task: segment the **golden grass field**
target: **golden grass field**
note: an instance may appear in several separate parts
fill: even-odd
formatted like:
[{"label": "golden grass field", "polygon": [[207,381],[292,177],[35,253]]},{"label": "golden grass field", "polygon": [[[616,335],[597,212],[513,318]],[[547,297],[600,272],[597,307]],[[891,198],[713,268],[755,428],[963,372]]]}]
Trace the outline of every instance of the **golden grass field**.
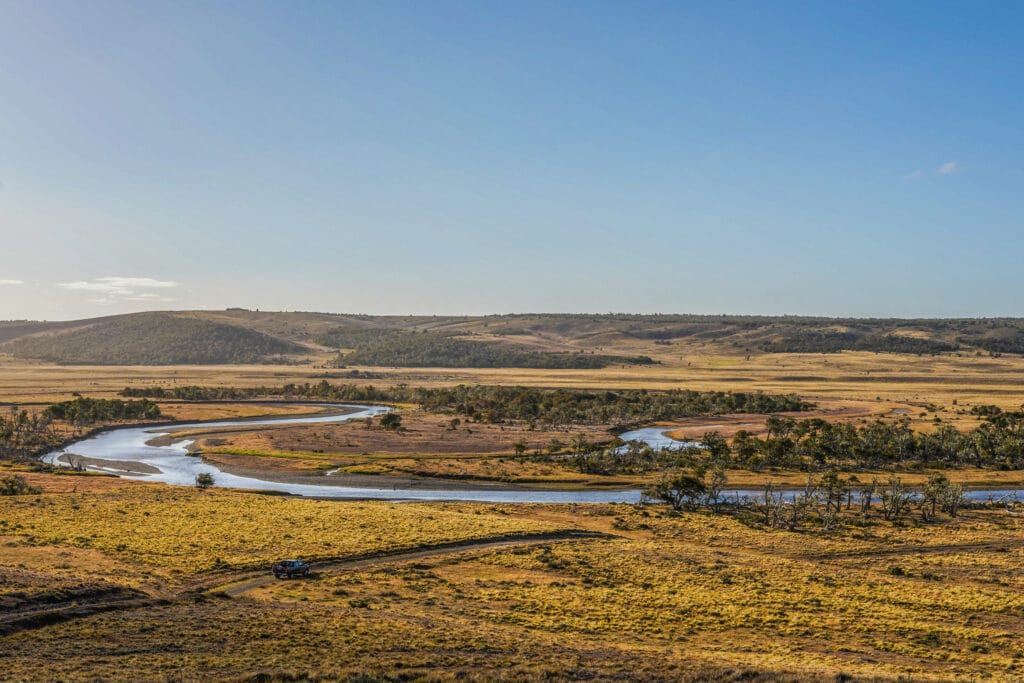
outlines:
[{"label": "golden grass field", "polygon": [[[762,680],[832,680],[839,672],[858,680],[1019,680],[1024,673],[1024,518],[1004,511],[967,511],[955,520],[899,526],[850,513],[849,522],[832,534],[752,529],[734,518],[703,513],[670,514],[660,507],[349,503],[289,499],[241,492],[176,489],[103,478],[33,474],[43,494],[0,499],[0,625],[19,611],[61,606],[76,595],[114,596],[119,589],[160,601],[82,616],[41,627],[15,629],[0,638],[5,679],[245,680],[261,672],[285,677],[339,679],[363,673],[447,680],[530,679],[573,676],[597,679],[698,680],[760,675]],[[494,549],[452,548],[416,560],[381,560],[353,570],[324,570],[311,579],[263,583],[231,599],[216,590],[284,555],[333,560],[456,541],[569,529],[599,532],[604,536],[532,542]]]},{"label": "golden grass field", "polygon": [[[0,498],[0,669],[5,680],[255,680],[349,679],[370,680],[535,680],[539,679],[833,681],[839,673],[857,680],[1020,680],[1024,678],[1024,518],[1008,510],[965,510],[959,518],[898,526],[851,513],[834,533],[753,529],[732,517],[702,513],[668,514],[664,507],[499,505],[315,501],[234,491],[176,488],[104,477],[17,471],[43,493]],[[1024,360],[1019,358],[923,357],[867,353],[739,355],[720,349],[654,349],[637,342],[635,353],[659,353],[664,365],[586,371],[374,369],[374,384],[434,385],[479,382],[553,387],[718,389],[793,393],[817,402],[830,419],[867,420],[905,414],[921,429],[932,428],[935,417],[965,427],[974,424],[968,408],[988,403],[1015,409],[1024,401]],[[587,485],[568,470],[509,462],[512,433],[480,431],[481,441],[459,439],[458,451],[421,447],[441,437],[410,417],[414,447],[369,449],[346,436],[346,427],[317,426],[305,432],[237,431],[211,457],[266,460],[315,469],[342,464],[356,471],[527,479],[561,485]],[[0,402],[37,407],[77,392],[107,398],[126,386],[278,386],[289,382],[350,381],[335,371],[299,366],[155,367],[62,367],[0,358]],[[273,560],[290,555],[329,562],[399,550],[565,530],[600,532],[605,536],[526,542],[502,548],[449,548],[416,560],[370,560],[371,565],[324,570],[309,580],[261,584],[232,598],[216,587],[257,575]],[[167,403],[160,404],[167,419],[195,420],[306,410],[287,405]],[[952,480],[1020,485],[1017,472],[949,471]],[[730,486],[758,486],[767,475],[730,471]],[[680,436],[694,435],[708,423],[679,421]],[[774,480],[799,485],[804,474],[771,473]]]},{"label": "golden grass field", "polygon": [[309,366],[248,365],[240,366],[61,366],[14,359],[0,354],[0,402],[43,403],[66,397],[72,390],[107,397],[128,386],[170,386],[196,384],[211,386],[277,386],[287,383],[330,381],[383,385],[404,383],[419,386],[470,383],[583,388],[680,388],[793,393],[813,399],[876,400],[951,408],[953,399],[960,405],[991,404],[1017,409],[1024,400],[1024,358],[1013,355],[996,358],[961,355],[921,356],[859,352],[828,354],[755,354],[749,356],[714,347],[680,346],[677,353],[658,346],[638,343],[615,347],[615,352],[648,354],[663,362],[656,366],[617,366],[594,370],[468,369],[387,368],[370,370],[385,376],[375,380],[347,379],[345,371]]}]

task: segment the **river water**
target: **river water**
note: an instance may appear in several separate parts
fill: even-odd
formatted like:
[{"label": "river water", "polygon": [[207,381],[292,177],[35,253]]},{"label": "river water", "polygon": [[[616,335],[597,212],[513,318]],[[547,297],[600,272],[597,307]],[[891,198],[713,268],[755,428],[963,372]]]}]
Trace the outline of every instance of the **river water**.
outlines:
[{"label": "river water", "polygon": [[[193,441],[186,437],[166,445],[148,445],[155,439],[189,429],[263,425],[334,423],[373,417],[388,412],[389,408],[381,406],[320,404],[319,407],[355,410],[346,414],[321,414],[306,416],[269,417],[265,419],[200,422],[161,427],[148,426],[119,428],[103,432],[42,456],[42,460],[53,465],[68,466],[75,455],[93,459],[87,469],[115,474],[122,477],[193,487],[197,475],[204,472],[213,475],[216,486],[280,492],[307,497],[392,500],[469,501],[504,503],[638,503],[642,497],[639,489],[597,490],[561,490],[526,488],[489,487],[480,483],[477,488],[430,488],[431,482],[426,482],[421,486],[384,488],[287,483],[235,475],[221,470],[188,452]],[[621,434],[620,439],[642,441],[654,448],[680,448],[689,444],[669,438],[661,428],[649,427]],[[971,500],[996,499],[1017,493],[998,489],[969,490],[966,495]],[[724,495],[730,499],[754,499],[762,494],[756,490],[729,490]],[[154,471],[144,474],[125,470],[127,463],[141,463]],[[796,492],[784,492],[785,497],[792,497]]]}]

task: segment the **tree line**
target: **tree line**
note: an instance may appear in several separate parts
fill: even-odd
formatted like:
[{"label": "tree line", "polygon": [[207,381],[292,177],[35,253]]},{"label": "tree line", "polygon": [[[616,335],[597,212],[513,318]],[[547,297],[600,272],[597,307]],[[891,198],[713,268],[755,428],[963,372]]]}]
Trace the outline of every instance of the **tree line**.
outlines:
[{"label": "tree line", "polygon": [[830,423],[820,419],[799,420],[778,416],[768,417],[768,432],[764,439],[743,431],[737,432],[728,447],[723,446],[721,437],[706,435],[700,445],[726,455],[734,466],[757,470],[767,467],[794,469],[821,469],[827,467],[854,469],[868,469],[892,465],[903,466],[947,467],[968,466],[1013,469],[1024,469],[1024,412],[1003,412],[993,405],[992,410],[976,428],[962,431],[950,424],[942,424],[930,432],[915,432],[905,418],[893,421],[878,420],[862,426],[846,423]]},{"label": "tree line", "polygon": [[592,369],[603,368],[616,363],[635,364],[653,364],[653,360],[647,356],[627,356],[586,353],[581,351],[565,352],[540,351],[525,345],[467,339],[443,332],[416,332],[388,329],[362,329],[336,328],[325,333],[318,339],[319,343],[341,349],[355,349],[347,353],[339,353],[335,366],[350,364],[373,366],[416,367],[530,368],[549,369]]},{"label": "tree line", "polygon": [[845,423],[829,423],[819,418],[799,420],[786,416],[769,416],[766,423],[768,430],[763,438],[744,430],[738,431],[730,441],[717,432],[708,432],[697,442],[677,448],[657,450],[642,442],[615,443],[610,447],[573,440],[571,456],[562,461],[581,472],[593,474],[636,474],[680,467],[698,466],[709,458],[731,469],[758,471],[777,469],[792,471],[821,471],[831,468],[860,471],[894,466],[904,468],[923,467],[940,469],[967,466],[1008,470],[1024,469],[1024,413],[1003,411],[994,405],[974,409],[985,420],[977,428],[962,431],[946,423],[931,432],[914,432],[906,419],[889,422],[879,420],[862,426]]},{"label": "tree line", "polygon": [[115,422],[129,420],[155,419],[161,415],[159,406],[148,399],[136,401],[126,401],[118,399],[98,399],[78,396],[72,400],[56,403],[49,406],[43,411],[43,417],[48,419],[63,420],[77,426],[90,425],[99,422]]},{"label": "tree line", "polygon": [[460,415],[482,422],[518,421],[557,427],[578,424],[597,424],[626,425],[693,416],[733,413],[777,413],[809,410],[813,405],[795,396],[749,392],[673,390],[666,391],[624,390],[619,391],[555,390],[524,387],[466,385],[432,388],[406,386],[384,387],[332,384],[324,380],[317,384],[288,384],[281,387],[231,388],[189,386],[170,388],[127,388],[121,392],[121,396],[139,398],[169,398],[185,400],[236,400],[262,397],[343,402],[414,403],[430,412]]}]

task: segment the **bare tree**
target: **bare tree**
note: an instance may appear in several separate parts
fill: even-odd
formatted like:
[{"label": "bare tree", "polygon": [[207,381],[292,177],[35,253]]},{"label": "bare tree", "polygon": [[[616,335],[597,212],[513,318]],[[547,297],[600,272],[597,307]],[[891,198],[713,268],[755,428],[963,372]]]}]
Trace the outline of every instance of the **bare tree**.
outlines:
[{"label": "bare tree", "polygon": [[900,478],[894,476],[889,479],[888,488],[882,491],[881,496],[883,515],[886,520],[892,520],[898,518],[909,505],[911,498],[910,494],[903,485]]},{"label": "bare tree", "polygon": [[727,484],[727,476],[724,468],[720,463],[711,469],[709,477],[705,477],[706,481],[706,490],[705,499],[710,508],[716,513],[720,512],[721,508],[721,495]]},{"label": "bare tree", "polygon": [[958,514],[959,508],[964,504],[964,488],[962,484],[957,483],[949,486],[946,490],[942,500],[940,502],[943,511],[947,512],[951,517],[956,518]]}]

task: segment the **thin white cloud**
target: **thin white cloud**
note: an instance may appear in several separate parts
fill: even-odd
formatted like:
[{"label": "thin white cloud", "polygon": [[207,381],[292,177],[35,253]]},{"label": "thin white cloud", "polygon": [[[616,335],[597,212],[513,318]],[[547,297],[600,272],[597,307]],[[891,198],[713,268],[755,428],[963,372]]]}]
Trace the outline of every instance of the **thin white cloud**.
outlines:
[{"label": "thin white cloud", "polygon": [[157,280],[152,278],[126,277],[104,277],[86,281],[79,281],[60,283],[60,287],[71,290],[94,291],[114,293],[132,292],[136,289],[161,288],[173,288],[178,286],[178,282]]},{"label": "thin white cloud", "polygon": [[916,170],[903,176],[903,181],[911,181],[919,179],[925,174],[920,170]]},{"label": "thin white cloud", "polygon": [[0,279],[0,286],[15,286],[24,284],[24,281],[16,279]]},{"label": "thin white cloud", "polygon": [[102,295],[97,298],[90,299],[91,303],[104,304],[109,304],[121,301],[150,301],[168,302],[175,301],[172,297],[144,290],[159,289],[168,289],[178,287],[178,282],[142,277],[102,277],[86,281],[77,281],[58,283],[59,287],[73,291],[93,292]]},{"label": "thin white cloud", "polygon": [[955,172],[958,168],[959,164],[955,161],[948,161],[939,166],[936,172],[941,175],[949,175]]}]

